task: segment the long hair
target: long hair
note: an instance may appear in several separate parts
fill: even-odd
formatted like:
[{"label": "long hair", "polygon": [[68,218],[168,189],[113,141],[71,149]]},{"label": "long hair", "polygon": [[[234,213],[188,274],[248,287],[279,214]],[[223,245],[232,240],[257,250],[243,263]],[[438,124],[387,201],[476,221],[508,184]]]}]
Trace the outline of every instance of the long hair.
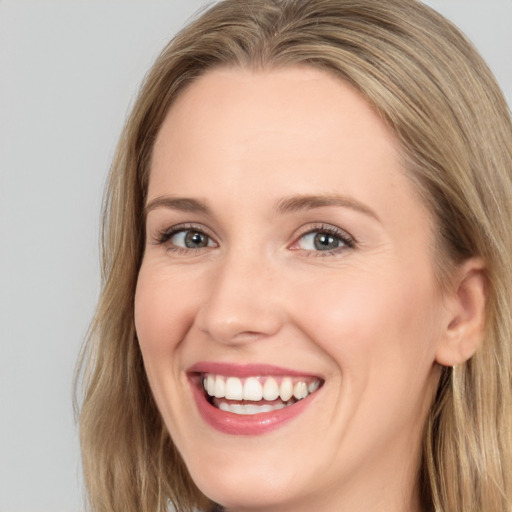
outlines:
[{"label": "long hair", "polygon": [[102,237],[102,294],[80,361],[79,378],[82,383],[79,418],[85,479],[92,509],[96,512],[164,512],[171,501],[179,512],[206,508],[211,505],[193,483],[159,415],[146,378],[134,327],[134,291],[143,253],[144,227],[142,213],[147,194],[149,168],[154,141],[169,107],[185,87],[208,70],[220,66],[267,69],[301,64],[325,70],[348,82],[362,94],[392,130],[400,142],[407,173],[436,221],[435,260],[437,280],[442,288],[456,264],[475,255],[486,262],[488,290],[484,341],[472,359],[454,369],[445,368],[425,427],[420,475],[424,511],[453,512],[502,512],[512,509],[512,228],[512,131],[510,111],[491,73],[473,46],[449,21],[416,0],[224,0],[206,10],[167,45],[148,74],[122,133],[105,194]]}]

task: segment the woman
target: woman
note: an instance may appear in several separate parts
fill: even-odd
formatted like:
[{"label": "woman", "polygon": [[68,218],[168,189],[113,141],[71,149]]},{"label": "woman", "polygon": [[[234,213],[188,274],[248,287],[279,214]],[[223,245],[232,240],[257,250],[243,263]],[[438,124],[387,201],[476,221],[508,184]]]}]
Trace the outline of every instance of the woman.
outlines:
[{"label": "woman", "polygon": [[292,510],[494,511],[512,510],[510,302],[512,241],[508,225],[512,200],[512,130],[508,108],[490,72],[468,41],[446,20],[417,1],[406,0],[224,1],[211,7],[166,46],[147,77],[119,144],[106,195],[103,256],[104,287],[85,353],[85,390],[80,420],[85,476],[93,511],[164,511],[171,501],[178,510]]}]

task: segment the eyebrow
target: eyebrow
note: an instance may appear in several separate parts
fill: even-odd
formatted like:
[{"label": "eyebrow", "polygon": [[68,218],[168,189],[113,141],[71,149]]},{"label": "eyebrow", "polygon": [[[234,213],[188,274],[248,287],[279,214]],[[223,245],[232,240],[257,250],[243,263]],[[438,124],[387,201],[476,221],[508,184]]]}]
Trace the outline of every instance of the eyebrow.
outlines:
[{"label": "eyebrow", "polygon": [[205,203],[196,199],[166,196],[159,196],[149,202],[144,208],[143,214],[145,218],[150,211],[161,207],[185,212],[200,213],[208,215],[212,213]]},{"label": "eyebrow", "polygon": [[[363,203],[351,197],[332,194],[325,195],[296,195],[280,199],[274,206],[274,210],[281,214],[333,206],[349,208],[364,214],[380,222],[378,215],[370,208]],[[143,214],[146,217],[149,212],[157,208],[165,208],[183,212],[198,213],[208,215],[212,214],[210,208],[203,201],[191,198],[166,196],[159,196],[149,202],[144,208]]]},{"label": "eyebrow", "polygon": [[363,203],[351,197],[334,194],[326,195],[298,195],[284,198],[278,201],[275,206],[275,210],[280,213],[285,213],[312,209],[333,206],[349,208],[364,214],[380,222],[378,215],[373,210]]}]

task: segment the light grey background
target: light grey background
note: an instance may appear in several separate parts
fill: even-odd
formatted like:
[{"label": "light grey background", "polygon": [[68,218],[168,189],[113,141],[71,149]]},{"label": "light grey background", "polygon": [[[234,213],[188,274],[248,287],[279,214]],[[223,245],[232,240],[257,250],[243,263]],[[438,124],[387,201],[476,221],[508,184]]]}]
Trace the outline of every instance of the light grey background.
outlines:
[{"label": "light grey background", "polygon": [[[173,1],[125,0],[3,0],[0,9],[0,512],[75,512],[82,509],[78,445],[71,404],[72,375],[79,348],[95,306],[99,281],[97,239],[102,189],[122,123],[142,77],[164,43],[203,4],[202,0]],[[512,95],[512,0],[430,0],[430,4],[455,21],[472,38],[490,64],[511,103]]]}]

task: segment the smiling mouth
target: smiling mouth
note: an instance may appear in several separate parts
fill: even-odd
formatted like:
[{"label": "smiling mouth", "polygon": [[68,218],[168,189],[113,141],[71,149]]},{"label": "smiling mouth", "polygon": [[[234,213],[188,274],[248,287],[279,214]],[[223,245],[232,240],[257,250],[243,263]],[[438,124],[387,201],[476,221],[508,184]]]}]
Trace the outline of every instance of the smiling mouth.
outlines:
[{"label": "smiling mouth", "polygon": [[304,399],[318,390],[324,382],[320,379],[313,377],[267,376],[254,376],[243,378],[208,373],[202,375],[202,383],[206,399],[212,405],[220,410],[238,415],[254,415],[272,412],[289,407]]}]

